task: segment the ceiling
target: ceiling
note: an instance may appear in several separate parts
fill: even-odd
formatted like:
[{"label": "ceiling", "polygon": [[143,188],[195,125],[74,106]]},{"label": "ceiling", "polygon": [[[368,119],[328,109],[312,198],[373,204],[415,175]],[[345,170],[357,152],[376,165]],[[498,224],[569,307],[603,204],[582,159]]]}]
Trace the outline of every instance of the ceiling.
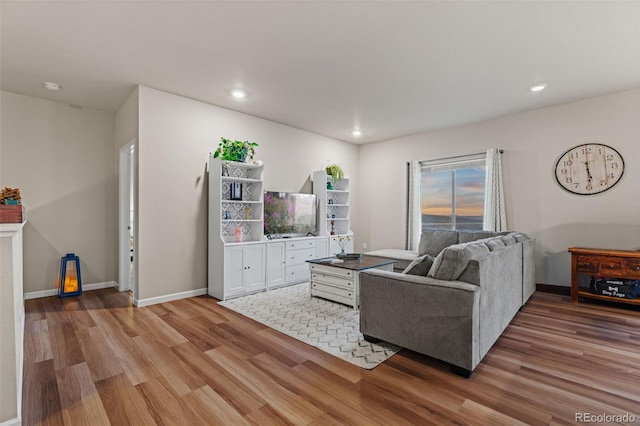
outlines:
[{"label": "ceiling", "polygon": [[[367,143],[479,121],[517,112],[640,87],[640,2],[509,2],[505,1],[439,2],[261,1],[257,2],[117,1],[41,1],[1,1],[1,90],[107,111],[117,111],[137,84],[143,85],[249,114],[352,143]],[[250,95],[242,101],[231,98],[230,90],[243,87]],[[60,92],[46,92],[41,83],[52,80],[63,86]],[[526,88],[539,81],[549,84],[544,92],[532,93]],[[360,138],[350,135],[354,127],[363,129]]]}]

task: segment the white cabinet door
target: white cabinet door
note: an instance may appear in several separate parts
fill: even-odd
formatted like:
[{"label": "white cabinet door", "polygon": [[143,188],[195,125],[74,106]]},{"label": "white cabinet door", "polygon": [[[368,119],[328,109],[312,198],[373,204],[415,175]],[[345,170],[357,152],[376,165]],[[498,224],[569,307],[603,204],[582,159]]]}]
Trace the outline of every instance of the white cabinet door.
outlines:
[{"label": "white cabinet door", "polygon": [[285,258],[285,242],[279,242],[273,243],[269,242],[267,245],[267,283],[269,288],[285,284],[285,267],[286,263]]},{"label": "white cabinet door", "polygon": [[242,246],[225,248],[224,273],[224,292],[225,298],[243,293],[245,291],[244,280],[244,265],[243,256],[244,250]]},{"label": "white cabinet door", "polygon": [[329,251],[329,238],[327,237],[317,237],[316,240],[316,258],[322,258],[330,256]]},{"label": "white cabinet door", "polygon": [[264,290],[266,286],[265,273],[265,259],[266,249],[265,244],[252,244],[244,247],[244,277],[245,291],[250,292],[260,290]]}]

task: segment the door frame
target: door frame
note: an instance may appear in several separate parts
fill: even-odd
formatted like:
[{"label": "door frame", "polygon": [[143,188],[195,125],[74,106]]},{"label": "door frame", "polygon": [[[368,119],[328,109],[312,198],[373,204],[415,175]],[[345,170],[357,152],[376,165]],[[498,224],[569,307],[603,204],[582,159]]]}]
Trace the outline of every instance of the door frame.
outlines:
[{"label": "door frame", "polygon": [[[136,139],[133,139],[128,143],[119,149],[119,219],[118,223],[119,245],[119,276],[118,283],[119,291],[123,291],[132,290],[135,296],[137,293],[137,279],[131,284],[130,273],[130,261],[131,252],[129,230],[131,208],[135,208],[135,201],[131,206],[133,194],[135,198],[135,151]],[[134,265],[137,264],[137,239],[134,237]],[[134,236],[138,224],[134,223]],[[134,212],[134,222],[137,215]]]}]

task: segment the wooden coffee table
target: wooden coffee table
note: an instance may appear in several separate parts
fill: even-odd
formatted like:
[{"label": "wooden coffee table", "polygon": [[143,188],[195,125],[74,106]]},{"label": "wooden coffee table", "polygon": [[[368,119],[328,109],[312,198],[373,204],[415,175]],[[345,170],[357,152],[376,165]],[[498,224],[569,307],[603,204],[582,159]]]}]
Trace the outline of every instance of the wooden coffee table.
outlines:
[{"label": "wooden coffee table", "polygon": [[356,310],[359,306],[359,275],[361,271],[374,268],[391,271],[396,260],[377,256],[370,256],[364,255],[361,259],[355,260],[344,260],[340,262],[334,257],[309,260],[306,262],[310,263],[310,290],[311,296],[319,297],[345,304],[351,306]]}]

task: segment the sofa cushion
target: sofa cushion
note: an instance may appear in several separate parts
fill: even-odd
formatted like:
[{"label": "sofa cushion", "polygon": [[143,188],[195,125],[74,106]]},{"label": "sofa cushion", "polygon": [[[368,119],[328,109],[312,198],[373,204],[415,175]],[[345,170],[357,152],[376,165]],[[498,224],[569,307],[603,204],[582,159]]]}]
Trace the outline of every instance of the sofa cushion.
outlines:
[{"label": "sofa cushion", "polygon": [[495,251],[500,250],[500,249],[505,247],[505,243],[498,237],[491,239],[485,243],[489,249],[491,251]]},{"label": "sofa cushion", "polygon": [[526,234],[519,232],[512,232],[507,235],[513,236],[518,243],[530,239]]},{"label": "sofa cushion", "polygon": [[490,238],[504,234],[500,232],[490,231],[458,231],[458,243],[465,243],[482,239]]},{"label": "sofa cushion", "polygon": [[383,250],[378,250],[366,252],[367,255],[371,255],[389,258],[396,260],[393,266],[393,270],[400,272],[407,268],[410,263],[418,257],[418,251],[413,251],[398,249],[381,249]]},{"label": "sofa cushion", "polygon": [[425,254],[428,254],[435,257],[447,247],[458,243],[458,232],[454,230],[438,229],[433,230],[424,230],[421,235],[418,253],[421,256]]},{"label": "sofa cushion", "polygon": [[426,276],[432,265],[434,261],[434,259],[430,254],[426,254],[417,258],[408,265],[406,269],[401,272],[406,274]]},{"label": "sofa cushion", "polygon": [[513,235],[509,234],[508,235],[502,236],[501,239],[505,244],[505,246],[510,246],[508,245],[516,244],[516,239]]},{"label": "sofa cushion", "polygon": [[401,260],[406,260],[410,262],[414,260],[418,257],[418,251],[413,251],[398,249],[382,249],[380,250],[370,251],[365,253],[365,254]]},{"label": "sofa cushion", "polygon": [[471,284],[480,285],[480,275],[479,262],[475,259],[471,259],[466,267],[462,273],[456,280],[466,282]]},{"label": "sofa cushion", "polygon": [[467,267],[470,260],[479,258],[489,254],[490,250],[485,243],[486,239],[467,243],[453,245],[446,248],[437,256],[431,268],[428,273],[428,277],[444,280],[457,280]]}]

